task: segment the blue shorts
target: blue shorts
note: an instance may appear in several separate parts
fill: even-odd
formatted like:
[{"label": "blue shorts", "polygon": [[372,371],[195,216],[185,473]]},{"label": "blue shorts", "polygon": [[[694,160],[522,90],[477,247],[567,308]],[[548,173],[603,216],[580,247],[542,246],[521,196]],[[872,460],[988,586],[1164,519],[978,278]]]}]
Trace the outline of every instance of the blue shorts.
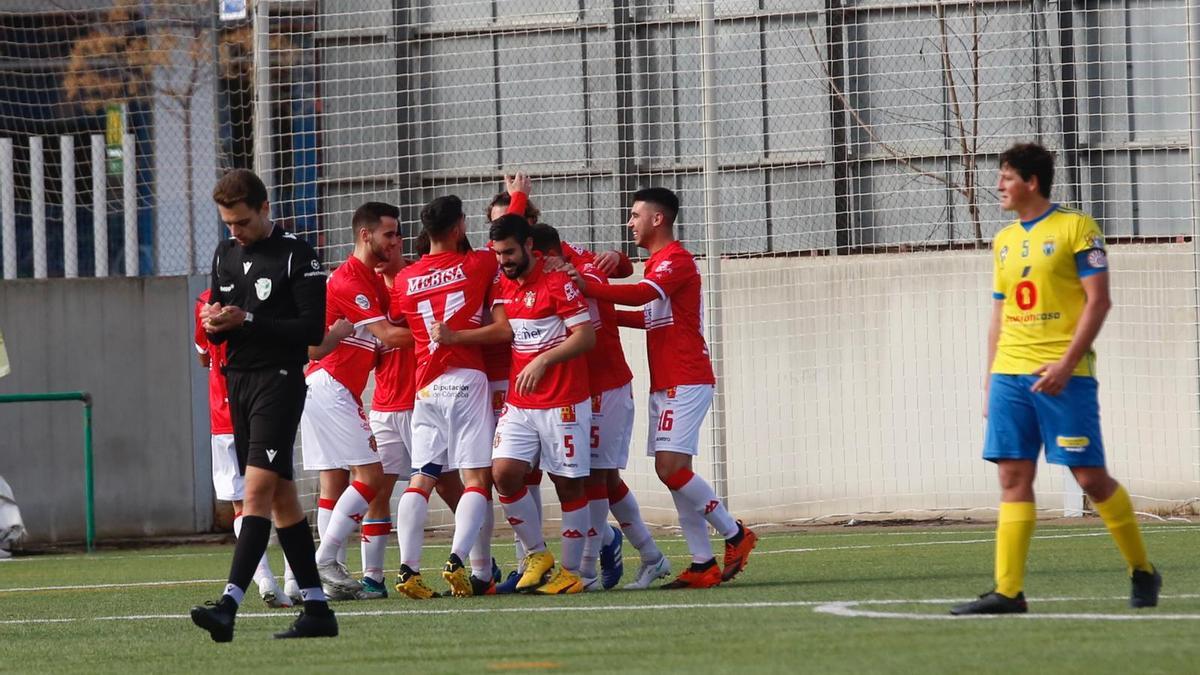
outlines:
[{"label": "blue shorts", "polygon": [[1037,461],[1041,447],[1045,445],[1047,462],[1072,467],[1099,467],[1105,464],[1099,416],[1098,383],[1093,377],[1073,376],[1062,392],[1056,396],[1032,392],[1030,388],[1040,376],[991,374],[989,394],[987,430],[983,458],[992,462],[1009,459]]}]

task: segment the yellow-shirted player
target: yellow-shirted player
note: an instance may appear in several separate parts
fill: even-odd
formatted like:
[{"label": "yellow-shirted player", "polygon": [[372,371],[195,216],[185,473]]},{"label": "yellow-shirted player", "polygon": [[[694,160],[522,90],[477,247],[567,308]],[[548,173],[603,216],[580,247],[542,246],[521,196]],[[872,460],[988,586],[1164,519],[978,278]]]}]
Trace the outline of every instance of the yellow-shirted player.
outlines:
[{"label": "yellow-shirted player", "polygon": [[954,607],[951,614],[1024,613],[1027,609],[1023,591],[1025,564],[1036,518],[1033,487],[1039,452],[1044,445],[1048,462],[1068,467],[1101,516],[1128,565],[1132,580],[1131,607],[1155,607],[1162,578],[1149,562],[1128,492],[1107,473],[1100,427],[1095,354],[1091,347],[1111,306],[1107,257],[1102,234],[1096,222],[1085,213],[1054,204],[1049,199],[1054,167],[1053,155],[1037,144],[1018,144],[1001,154],[998,188],[1003,209],[1015,212],[1019,219],[999,232],[994,241],[993,311],[988,338],[990,372],[987,381],[987,431],[983,458],[997,464],[1002,493],[996,537],[995,589],[974,601]]}]

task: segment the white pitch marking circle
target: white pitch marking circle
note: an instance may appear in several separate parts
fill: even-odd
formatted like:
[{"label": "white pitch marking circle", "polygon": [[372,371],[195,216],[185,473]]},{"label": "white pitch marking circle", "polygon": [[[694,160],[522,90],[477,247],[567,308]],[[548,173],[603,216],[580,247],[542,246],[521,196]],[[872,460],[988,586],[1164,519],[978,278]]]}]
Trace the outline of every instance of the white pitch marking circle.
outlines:
[{"label": "white pitch marking circle", "polygon": [[[947,620],[1000,619],[1004,618],[1054,620],[1109,621],[1177,621],[1200,620],[1200,613],[1193,614],[1161,613],[1154,609],[1143,610],[1136,614],[1075,613],[1036,613],[1009,615],[979,615],[953,616],[947,613],[936,614],[912,612],[893,612],[865,608],[864,606],[906,605],[913,604],[944,605],[947,609],[952,605],[966,601],[962,599],[934,599],[906,600],[894,599],[890,600],[868,600],[834,601],[818,605],[813,608],[814,612],[842,617],[940,621]],[[1123,596],[1111,597],[1073,597],[1037,598],[1033,602],[1102,601],[1125,600]],[[1200,598],[1200,594],[1179,594],[1181,595],[1159,596],[1163,599],[1191,599]]]}]

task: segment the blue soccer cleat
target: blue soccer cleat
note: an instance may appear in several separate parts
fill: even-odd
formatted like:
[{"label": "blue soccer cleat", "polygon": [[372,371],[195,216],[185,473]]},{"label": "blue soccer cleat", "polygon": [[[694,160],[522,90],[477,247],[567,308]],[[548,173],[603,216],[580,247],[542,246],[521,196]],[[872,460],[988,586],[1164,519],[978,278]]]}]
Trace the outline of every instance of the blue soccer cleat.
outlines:
[{"label": "blue soccer cleat", "polygon": [[623,536],[621,530],[615,526],[609,525],[613,531],[613,540],[607,545],[601,547],[599,559],[601,569],[600,574],[602,585],[605,590],[611,589],[619,583],[624,571],[622,551],[623,547]]},{"label": "blue soccer cleat", "polygon": [[495,594],[511,594],[516,592],[516,586],[521,577],[520,571],[513,570],[503,582],[497,584],[495,588]]}]

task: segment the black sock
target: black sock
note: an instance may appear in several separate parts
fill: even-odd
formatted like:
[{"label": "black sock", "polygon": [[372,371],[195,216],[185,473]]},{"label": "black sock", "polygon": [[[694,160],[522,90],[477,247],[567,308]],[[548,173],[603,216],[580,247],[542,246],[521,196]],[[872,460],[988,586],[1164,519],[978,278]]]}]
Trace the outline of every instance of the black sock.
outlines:
[{"label": "black sock", "polygon": [[[315,561],[315,547],[313,543],[311,531],[308,521],[304,518],[296,523],[285,527],[276,527],[277,537],[294,574],[297,584],[301,589],[320,588],[321,584]],[[310,610],[310,602],[315,609],[319,605],[328,609],[325,601],[305,601],[305,612]]]},{"label": "black sock", "polygon": [[237,540],[228,579],[228,583],[236,586],[244,591],[249,585],[256,569],[268,545],[271,526],[271,521],[267,518],[259,516],[248,515],[243,517],[241,532]]},{"label": "black sock", "polygon": [[694,572],[703,572],[717,565],[715,557],[703,563],[697,563],[693,562],[690,566],[690,570]]},{"label": "black sock", "polygon": [[732,546],[736,546],[740,544],[744,536],[744,528],[741,523],[738,523],[738,529],[736,534],[726,540],[728,544]]}]

